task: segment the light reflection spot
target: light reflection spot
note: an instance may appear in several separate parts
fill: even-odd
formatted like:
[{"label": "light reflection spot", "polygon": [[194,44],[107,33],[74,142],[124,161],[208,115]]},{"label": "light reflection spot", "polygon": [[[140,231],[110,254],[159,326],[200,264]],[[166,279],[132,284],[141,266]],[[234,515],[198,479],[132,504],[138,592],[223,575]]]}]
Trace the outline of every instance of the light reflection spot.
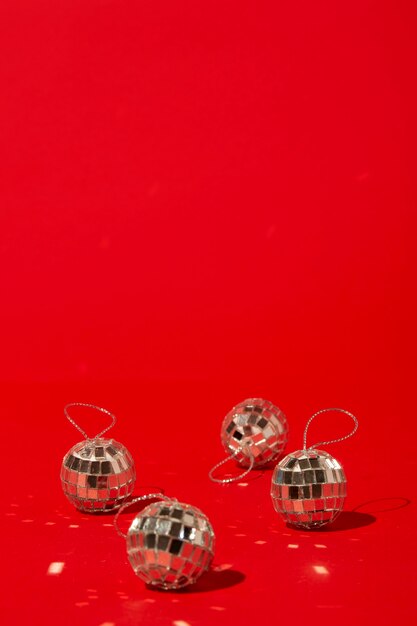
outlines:
[{"label": "light reflection spot", "polygon": [[297,549],[299,548],[299,544],[288,544],[288,548],[293,549]]},{"label": "light reflection spot", "polygon": [[260,540],[253,542],[258,545],[263,545],[267,543],[267,542],[263,540]]},{"label": "light reflection spot", "polygon": [[238,483],[239,488],[240,487],[244,487],[248,486],[248,483],[247,483],[241,482],[243,483]]},{"label": "light reflection spot", "polygon": [[213,567],[213,569],[214,571],[219,572],[227,570],[232,568],[232,564],[226,563]]},{"label": "light reflection spot", "polygon": [[327,547],[326,545],[322,544],[314,544],[315,547],[321,549],[326,549]]},{"label": "light reflection spot", "polygon": [[226,610],[225,607],[215,606],[211,606],[210,609],[218,611],[222,611]]},{"label": "light reflection spot", "polygon": [[63,562],[51,562],[49,566],[47,571],[47,575],[57,575],[61,574],[64,568],[65,563]]},{"label": "light reflection spot", "polygon": [[77,524],[71,524],[67,527],[72,528],[79,528],[79,525]]},{"label": "light reflection spot", "polygon": [[181,620],[174,620],[173,623],[174,626],[191,626],[188,622]]},{"label": "light reflection spot", "polygon": [[324,575],[329,573],[328,569],[324,566],[320,565],[314,565],[313,568],[317,574]]}]

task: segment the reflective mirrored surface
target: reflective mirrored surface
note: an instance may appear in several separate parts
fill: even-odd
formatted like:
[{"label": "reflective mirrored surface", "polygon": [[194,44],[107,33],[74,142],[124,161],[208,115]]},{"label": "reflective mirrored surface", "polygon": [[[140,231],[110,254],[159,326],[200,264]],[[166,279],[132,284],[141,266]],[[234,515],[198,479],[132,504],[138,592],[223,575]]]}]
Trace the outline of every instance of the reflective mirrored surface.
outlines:
[{"label": "reflective mirrored surface", "polygon": [[234,458],[244,466],[249,466],[252,457],[254,467],[261,467],[277,458],[284,451],[288,437],[288,422],[283,412],[270,401],[260,398],[250,398],[239,403],[225,416],[221,428],[221,440],[228,454],[238,452]]},{"label": "reflective mirrored surface", "polygon": [[167,502],[159,502],[149,506],[135,518],[129,529],[127,537],[127,549],[130,563],[135,573],[144,581],[154,587],[165,589],[178,589],[194,583],[210,566],[214,554],[215,536],[210,523],[206,516],[195,507],[177,502],[171,504]]},{"label": "reflective mirrored surface", "polygon": [[135,465],[132,457],[126,447],[114,440],[101,438],[94,440],[83,441],[73,446],[63,459],[61,470],[61,482],[64,493],[72,504],[81,511],[92,513],[110,511],[122,504],[125,499],[132,493],[136,478]]}]

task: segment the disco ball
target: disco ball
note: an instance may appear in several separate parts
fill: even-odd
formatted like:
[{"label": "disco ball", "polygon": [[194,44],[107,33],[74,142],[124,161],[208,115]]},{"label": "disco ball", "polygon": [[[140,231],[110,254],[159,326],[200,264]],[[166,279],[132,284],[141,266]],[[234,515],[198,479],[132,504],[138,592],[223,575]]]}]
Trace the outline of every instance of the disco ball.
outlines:
[{"label": "disco ball", "polygon": [[233,408],[226,416],[223,421],[221,431],[221,440],[227,452],[234,454],[239,463],[244,466],[249,466],[253,458],[253,467],[260,467],[277,458],[284,450],[288,437],[288,425],[286,417],[280,409],[267,400],[256,398],[252,398],[243,401]]},{"label": "disco ball", "polygon": [[274,508],[288,524],[307,529],[317,528],[333,521],[339,514],[343,508],[346,492],[346,480],[342,466],[336,459],[326,452],[314,449],[295,451],[288,455],[277,464],[272,477],[271,495]]},{"label": "disco ball", "polygon": [[209,567],[214,553],[215,535],[208,519],[202,512],[193,506],[175,501],[166,501],[149,505],[138,514],[131,524],[126,538],[129,561],[136,575],[152,587],[168,590],[174,590],[194,583]]},{"label": "disco ball", "polygon": [[61,481],[63,490],[69,501],[79,510],[92,513],[112,510],[119,505],[132,493],[136,477],[134,462],[128,450],[121,444],[111,439],[99,439],[82,441],[71,448],[64,458],[61,467]]}]

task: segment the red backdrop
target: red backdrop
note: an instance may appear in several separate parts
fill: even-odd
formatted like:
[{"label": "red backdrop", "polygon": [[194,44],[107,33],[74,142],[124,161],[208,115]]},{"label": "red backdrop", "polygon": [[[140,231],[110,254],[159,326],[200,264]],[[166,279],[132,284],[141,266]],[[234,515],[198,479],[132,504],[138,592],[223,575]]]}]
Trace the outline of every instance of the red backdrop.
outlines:
[{"label": "red backdrop", "polygon": [[[168,466],[183,467],[171,488],[185,501],[202,490],[207,468],[220,455],[219,428],[222,415],[244,396],[263,395],[280,405],[293,423],[292,449],[299,446],[303,423],[313,410],[338,403],[361,417],[361,434],[344,449],[359,484],[363,462],[369,481],[362,497],[409,497],[409,487],[390,474],[393,467],[411,470],[414,419],[416,208],[416,6],[411,0],[287,3],[258,0],[195,2],[84,0],[3,0],[0,7],[0,99],[1,334],[0,374],[4,422],[25,453],[52,436],[53,458],[40,458],[34,477],[50,472],[51,498],[65,508],[56,478],[59,459],[78,436],[66,427],[60,414],[65,400],[95,401],[115,410],[126,421],[119,431],[125,442],[136,432],[139,450],[151,464],[158,450]],[[201,459],[201,475],[193,488],[189,474],[196,444],[213,448]],[[164,440],[147,448],[140,435],[154,432],[137,407],[144,407]],[[411,609],[402,596],[409,588],[406,575],[390,607],[400,604],[409,618]],[[16,492],[27,493],[27,457],[19,465]],[[49,508],[39,486],[39,512]],[[86,623],[101,624],[91,607]],[[396,532],[397,513],[392,513],[389,531]],[[338,434],[347,425],[326,424]],[[161,623],[171,623],[170,612],[161,614]],[[410,517],[411,506],[403,509],[405,526]],[[21,532],[10,515],[10,532]],[[29,579],[18,578],[27,592]],[[157,480],[170,484],[163,471]]]}]

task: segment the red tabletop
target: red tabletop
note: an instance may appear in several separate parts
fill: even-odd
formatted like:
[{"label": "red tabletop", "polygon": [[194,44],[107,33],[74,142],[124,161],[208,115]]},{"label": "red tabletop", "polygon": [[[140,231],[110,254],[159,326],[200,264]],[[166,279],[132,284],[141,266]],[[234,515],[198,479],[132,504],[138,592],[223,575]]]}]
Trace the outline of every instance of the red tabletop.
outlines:
[{"label": "red tabletop", "polygon": [[[415,619],[415,427],[416,107],[416,10],[414,2],[288,3],[249,0],[211,3],[121,0],[3,1],[0,8],[1,139],[0,196],[2,275],[0,401],[4,432],[1,616],[4,624],[104,626],[193,626],[265,623],[404,624]],[[195,586],[176,593],[151,591],[134,575],[127,560],[124,542],[114,531],[112,515],[88,516],[73,509],[62,493],[59,477],[62,456],[82,437],[63,417],[63,405],[70,401],[92,402],[116,412],[118,422],[111,434],[130,449],[137,466],[136,496],[157,489],[203,510],[213,524],[217,541],[213,567]],[[223,457],[219,428],[225,413],[242,399],[256,396],[270,399],[286,413],[291,430],[286,452],[301,448],[304,423],[318,409],[338,405],[358,415],[360,427],[354,438],[325,448],[344,465],[349,487],[345,510],[333,524],[315,532],[288,528],[273,510],[269,493],[272,470],[255,471],[235,484],[220,487],[208,479],[209,468]],[[312,438],[320,440],[342,436],[351,427],[347,417],[330,415],[311,425]],[[91,414],[85,427],[98,430],[100,418]],[[134,510],[121,515],[124,530],[135,515]]]}]

